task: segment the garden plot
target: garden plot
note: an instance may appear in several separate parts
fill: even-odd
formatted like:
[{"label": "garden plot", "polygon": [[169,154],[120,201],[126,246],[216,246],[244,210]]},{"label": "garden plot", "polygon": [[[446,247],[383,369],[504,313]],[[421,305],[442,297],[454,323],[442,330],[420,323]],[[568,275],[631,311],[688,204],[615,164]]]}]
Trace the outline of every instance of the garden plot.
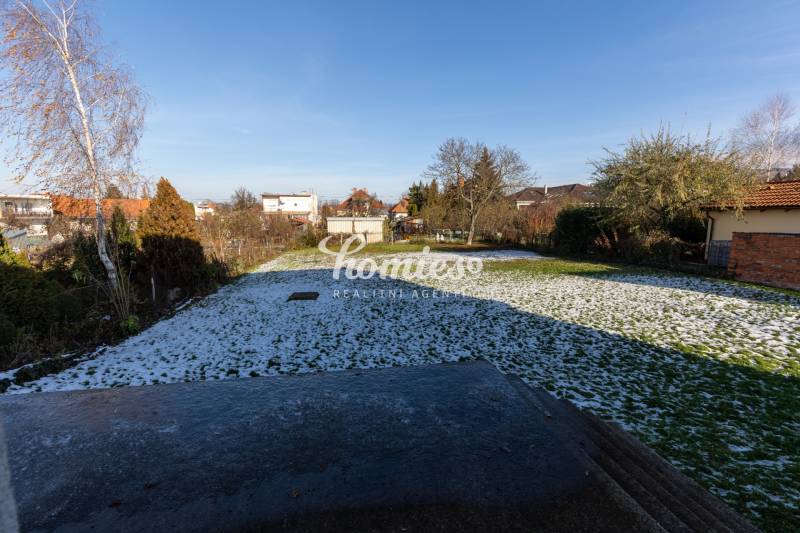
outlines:
[{"label": "garden plot", "polygon": [[[333,258],[317,254],[290,254],[264,265],[261,269],[128,340],[61,373],[8,389],[10,393],[79,389],[433,363],[484,358],[505,371],[620,424],[762,527],[775,530],[800,528],[800,314],[800,298],[788,294],[706,279],[563,262],[498,253],[486,256],[485,271],[460,280],[332,279]],[[318,300],[286,301],[293,292],[319,292]]]}]

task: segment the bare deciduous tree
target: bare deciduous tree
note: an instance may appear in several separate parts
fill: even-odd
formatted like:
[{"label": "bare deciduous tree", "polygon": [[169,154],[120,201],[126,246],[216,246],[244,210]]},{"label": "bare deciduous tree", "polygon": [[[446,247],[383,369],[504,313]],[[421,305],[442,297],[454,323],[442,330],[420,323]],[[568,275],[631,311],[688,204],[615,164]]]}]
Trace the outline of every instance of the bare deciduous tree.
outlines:
[{"label": "bare deciduous tree", "polygon": [[533,179],[529,167],[516,150],[502,145],[490,150],[480,142],[472,143],[463,138],[450,138],[440,145],[433,164],[429,165],[426,175],[443,183],[446,194],[453,194],[463,204],[469,224],[467,244],[472,245],[478,221],[488,205],[508,194],[532,183]]},{"label": "bare deciduous tree", "polygon": [[106,271],[110,287],[115,290],[118,284],[117,269],[108,253],[101,201],[107,188],[112,184],[128,189],[132,188],[134,153],[139,141],[144,120],[145,98],[126,69],[116,64],[100,44],[98,31],[91,17],[76,0],[60,1],[57,5],[35,0],[5,0],[1,13],[4,35],[0,57],[5,74],[2,84],[2,106],[0,110],[0,126],[16,144],[7,161],[17,182],[34,179],[38,188],[93,198],[96,206],[96,237],[98,253]]},{"label": "bare deciduous tree", "polygon": [[754,168],[766,171],[768,179],[776,168],[783,166],[791,166],[800,155],[800,123],[791,123],[796,111],[790,99],[786,94],[777,94],[760,107],[743,118],[739,127],[733,131],[732,143],[735,148],[749,159]]}]

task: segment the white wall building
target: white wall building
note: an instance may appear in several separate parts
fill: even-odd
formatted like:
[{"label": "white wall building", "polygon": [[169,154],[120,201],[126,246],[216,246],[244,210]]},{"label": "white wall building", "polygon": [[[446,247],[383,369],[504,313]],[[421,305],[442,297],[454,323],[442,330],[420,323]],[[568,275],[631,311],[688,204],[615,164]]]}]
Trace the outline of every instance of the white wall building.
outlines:
[{"label": "white wall building", "polygon": [[318,197],[314,192],[300,192],[302,193],[278,194],[272,194],[268,193],[262,194],[263,211],[267,214],[276,214],[285,215],[291,218],[300,219],[306,219],[312,223],[316,224],[319,220]]},{"label": "white wall building", "polygon": [[44,194],[12,195],[0,194],[0,226],[6,226],[13,223],[16,227],[24,227],[30,236],[47,236],[47,225],[53,215],[51,198]]},{"label": "white wall building", "polygon": [[347,235],[358,234],[363,235],[367,243],[375,243],[383,241],[383,237],[384,217],[327,217],[327,232],[331,235]]},{"label": "white wall building", "polygon": [[216,207],[214,203],[210,201],[205,201],[203,202],[198,202],[193,204],[196,219],[202,219],[205,214],[212,215],[215,213]]}]

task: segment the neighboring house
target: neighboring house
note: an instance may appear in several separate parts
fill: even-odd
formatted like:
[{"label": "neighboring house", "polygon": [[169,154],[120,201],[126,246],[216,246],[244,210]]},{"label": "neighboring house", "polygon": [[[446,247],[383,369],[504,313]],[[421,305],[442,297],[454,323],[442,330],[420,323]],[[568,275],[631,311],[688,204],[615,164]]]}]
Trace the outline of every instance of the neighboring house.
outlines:
[{"label": "neighboring house", "polygon": [[390,219],[394,220],[398,220],[404,218],[408,216],[409,198],[404,196],[400,201],[389,209],[389,215]]},{"label": "neighboring house", "polygon": [[28,236],[47,236],[47,226],[53,214],[50,196],[44,194],[12,195],[0,194],[0,227],[12,226],[19,229],[25,229]]},{"label": "neighboring house", "polygon": [[367,243],[383,242],[384,217],[327,217],[327,232],[331,235],[338,235],[343,236],[348,235],[359,234],[364,236]]},{"label": "neighboring house", "polygon": [[416,235],[420,235],[425,233],[425,225],[423,217],[419,214],[411,216],[403,217],[396,226],[397,230],[397,234],[399,238]]},{"label": "neighboring house", "polygon": [[313,192],[302,192],[297,194],[293,193],[288,194],[266,193],[262,194],[263,213],[271,215],[284,215],[291,219],[297,220],[306,223],[316,224],[319,220],[319,208],[317,195]]},{"label": "neighboring house", "polygon": [[[94,227],[96,212],[94,200],[67,196],[52,196],[52,206],[53,214],[58,216],[68,224],[70,230],[91,231]],[[106,221],[110,220],[115,206],[120,206],[131,227],[135,229],[139,217],[150,205],[150,199],[103,199],[102,204],[102,210]]]},{"label": "neighboring house", "polygon": [[205,215],[213,215],[216,210],[216,206],[212,201],[206,200],[207,201],[200,202],[193,204],[196,219],[201,219]]},{"label": "neighboring house", "polygon": [[576,183],[574,184],[562,185],[558,186],[528,187],[506,197],[515,202],[517,209],[519,209],[530,206],[537,206],[544,203],[565,200],[571,200],[577,203],[582,203],[587,204],[595,202],[594,195],[594,189],[590,186]]},{"label": "neighboring house", "polygon": [[386,216],[386,208],[384,204],[372,195],[365,189],[354,189],[350,196],[340,203],[336,208],[336,214],[340,217],[356,217],[379,216]]},{"label": "neighboring house", "polygon": [[740,279],[796,288],[800,287],[800,202],[800,180],[777,182],[767,182],[744,198],[744,213],[740,219],[734,209],[707,208],[706,260],[712,265],[726,267]]}]

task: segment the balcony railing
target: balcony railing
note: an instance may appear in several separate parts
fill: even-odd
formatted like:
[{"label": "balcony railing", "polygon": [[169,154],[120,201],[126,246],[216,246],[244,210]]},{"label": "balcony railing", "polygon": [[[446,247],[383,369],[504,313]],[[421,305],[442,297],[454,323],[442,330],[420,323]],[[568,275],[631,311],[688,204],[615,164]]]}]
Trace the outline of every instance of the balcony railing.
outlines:
[{"label": "balcony railing", "polygon": [[13,216],[20,217],[47,217],[52,216],[52,210],[48,208],[30,208],[18,207],[4,207],[0,209],[4,218],[5,217]]}]

